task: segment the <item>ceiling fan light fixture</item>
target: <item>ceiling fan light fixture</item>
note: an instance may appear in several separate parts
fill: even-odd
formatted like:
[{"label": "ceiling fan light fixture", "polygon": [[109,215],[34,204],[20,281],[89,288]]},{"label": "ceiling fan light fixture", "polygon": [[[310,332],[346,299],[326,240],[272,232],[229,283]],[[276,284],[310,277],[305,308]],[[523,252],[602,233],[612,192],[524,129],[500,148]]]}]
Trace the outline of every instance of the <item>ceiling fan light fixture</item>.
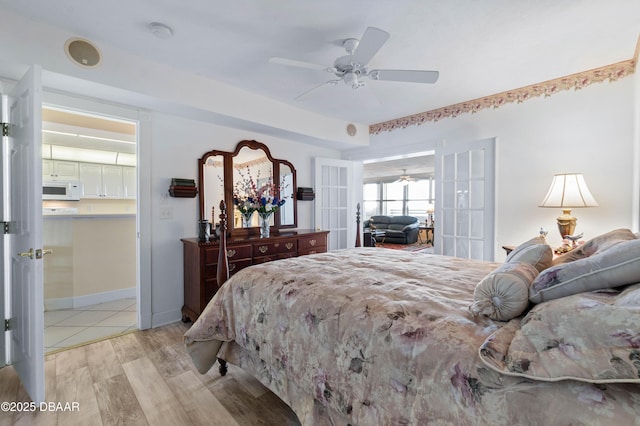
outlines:
[{"label": "ceiling fan light fixture", "polygon": [[393,183],[400,183],[404,186],[408,185],[409,183],[410,182],[414,180],[406,173],[406,169],[403,169],[403,174]]},{"label": "ceiling fan light fixture", "polygon": [[347,85],[351,85],[351,86],[354,90],[365,85],[365,83],[359,81],[357,72],[348,72],[343,75],[343,80]]},{"label": "ceiling fan light fixture", "polygon": [[271,57],[269,62],[302,68],[319,69],[332,73],[336,78],[317,85],[299,95],[295,99],[300,100],[319,88],[342,81],[356,90],[366,84],[361,81],[367,79],[388,81],[433,84],[438,80],[438,71],[414,70],[393,70],[385,69],[369,70],[367,66],[369,62],[379,51],[389,38],[390,34],[383,30],[373,27],[367,27],[361,39],[349,38],[343,40],[342,45],[348,54],[336,58],[332,68],[302,61],[285,58]]}]

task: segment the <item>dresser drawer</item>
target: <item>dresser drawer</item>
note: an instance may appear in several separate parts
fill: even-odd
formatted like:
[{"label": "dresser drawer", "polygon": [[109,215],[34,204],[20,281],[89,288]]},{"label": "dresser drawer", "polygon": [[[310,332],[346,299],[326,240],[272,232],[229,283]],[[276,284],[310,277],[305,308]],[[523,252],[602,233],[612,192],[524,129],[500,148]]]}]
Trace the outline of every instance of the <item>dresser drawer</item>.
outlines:
[{"label": "dresser drawer", "polygon": [[271,255],[265,256],[255,257],[254,256],[253,263],[256,264],[260,264],[273,261],[278,259],[277,255],[275,254]]},{"label": "dresser drawer", "polygon": [[252,257],[252,245],[248,244],[244,245],[235,245],[231,247],[227,247],[227,257],[230,263],[231,262],[237,259],[246,259]]},{"label": "dresser drawer", "polygon": [[298,239],[299,245],[298,249],[300,253],[308,253],[309,251],[322,252],[326,252],[326,235],[312,235],[310,236],[303,236]]},{"label": "dresser drawer", "polygon": [[218,247],[208,247],[204,249],[204,259],[205,265],[217,264],[219,251]]},{"label": "dresser drawer", "polygon": [[299,256],[297,252],[286,252],[284,253],[279,253],[276,255],[277,259],[285,259]]},{"label": "dresser drawer", "polygon": [[229,275],[231,276],[233,275],[240,270],[245,268],[251,265],[252,264],[252,260],[253,259],[250,258],[236,261],[230,261],[228,266],[229,268]]},{"label": "dresser drawer", "polygon": [[326,246],[318,246],[320,247],[315,247],[310,249],[304,250],[299,251],[298,256],[320,253],[324,253],[327,251]]},{"label": "dresser drawer", "polygon": [[298,250],[298,243],[296,239],[287,239],[275,242],[257,243],[253,244],[253,256],[256,257],[268,256],[285,253],[295,255]]},{"label": "dresser drawer", "polygon": [[204,290],[205,306],[212,298],[214,296],[218,289],[217,281],[214,277],[214,279],[209,279],[205,280],[204,286]]},{"label": "dresser drawer", "polygon": [[[248,244],[242,245],[235,245],[231,247],[227,247],[227,257],[230,262],[236,259],[242,259],[251,258],[252,254],[252,245]],[[219,251],[218,247],[212,247],[204,249],[205,265],[214,264],[218,264],[218,255]]]}]

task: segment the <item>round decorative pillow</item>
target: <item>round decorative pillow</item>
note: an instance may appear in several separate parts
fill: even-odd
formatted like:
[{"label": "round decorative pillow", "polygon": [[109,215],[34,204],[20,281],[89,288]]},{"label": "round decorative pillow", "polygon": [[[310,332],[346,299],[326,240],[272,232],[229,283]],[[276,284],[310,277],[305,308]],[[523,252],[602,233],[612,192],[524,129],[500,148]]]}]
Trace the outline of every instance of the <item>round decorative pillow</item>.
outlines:
[{"label": "round decorative pillow", "polygon": [[522,262],[504,263],[480,281],[474,291],[474,302],[469,308],[473,314],[486,316],[492,319],[500,321],[507,321],[520,315],[525,311],[529,304],[529,287],[539,273],[536,267],[528,263]]}]

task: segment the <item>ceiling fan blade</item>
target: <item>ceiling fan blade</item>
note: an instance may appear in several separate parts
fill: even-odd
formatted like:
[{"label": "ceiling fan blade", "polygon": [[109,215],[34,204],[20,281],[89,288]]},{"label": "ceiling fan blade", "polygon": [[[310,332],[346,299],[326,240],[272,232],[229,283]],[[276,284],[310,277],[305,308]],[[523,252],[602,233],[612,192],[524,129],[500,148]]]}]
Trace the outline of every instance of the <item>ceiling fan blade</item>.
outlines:
[{"label": "ceiling fan blade", "polygon": [[268,62],[272,63],[301,68],[311,69],[318,70],[329,70],[326,66],[308,62],[285,58],[279,57],[270,57]]},{"label": "ceiling fan blade", "polygon": [[439,75],[439,71],[409,70],[370,70],[369,75],[370,79],[380,80],[406,82],[426,83],[429,84],[435,83],[438,79]]},{"label": "ceiling fan blade", "polygon": [[359,42],[358,46],[354,52],[352,58],[353,62],[358,64],[365,65],[370,61],[389,38],[390,34],[380,29],[373,27],[368,27]]},{"label": "ceiling fan blade", "polygon": [[335,85],[342,81],[339,79],[333,79],[335,80],[330,80],[313,87],[310,89],[297,96],[294,100],[301,101],[308,97],[311,93],[320,88],[326,85]]}]

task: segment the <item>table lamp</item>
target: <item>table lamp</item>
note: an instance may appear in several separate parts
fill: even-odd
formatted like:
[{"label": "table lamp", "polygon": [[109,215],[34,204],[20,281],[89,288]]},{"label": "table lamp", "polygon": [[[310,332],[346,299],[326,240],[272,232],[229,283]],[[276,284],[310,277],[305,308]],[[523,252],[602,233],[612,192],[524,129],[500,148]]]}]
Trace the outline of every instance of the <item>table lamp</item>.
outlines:
[{"label": "table lamp", "polygon": [[426,226],[434,226],[434,213],[435,209],[433,204],[429,204],[426,212],[427,212]]},{"label": "table lamp", "polygon": [[577,219],[571,215],[571,208],[592,207],[598,206],[598,204],[590,192],[582,174],[578,173],[573,173],[569,174],[558,174],[554,175],[551,185],[545,197],[539,207],[560,208],[563,210],[563,214],[557,218],[558,228],[562,238],[566,236],[572,236],[575,229]]}]

